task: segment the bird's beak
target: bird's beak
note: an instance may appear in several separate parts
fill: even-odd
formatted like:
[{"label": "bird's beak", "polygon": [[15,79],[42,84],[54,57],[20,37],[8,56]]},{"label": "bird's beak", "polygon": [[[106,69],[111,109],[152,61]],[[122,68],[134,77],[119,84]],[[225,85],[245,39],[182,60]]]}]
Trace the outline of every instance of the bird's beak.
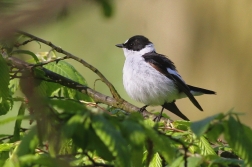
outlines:
[{"label": "bird's beak", "polygon": [[123,44],[116,44],[115,46],[119,47],[120,48],[124,48]]}]

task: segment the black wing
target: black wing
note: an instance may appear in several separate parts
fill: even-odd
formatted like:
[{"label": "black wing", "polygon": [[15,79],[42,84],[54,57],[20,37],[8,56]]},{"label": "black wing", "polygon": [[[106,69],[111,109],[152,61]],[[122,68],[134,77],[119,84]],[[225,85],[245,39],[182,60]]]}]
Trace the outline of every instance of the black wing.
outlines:
[{"label": "black wing", "polygon": [[191,93],[189,88],[184,82],[181,78],[176,75],[172,74],[167,71],[167,68],[169,68],[173,70],[176,70],[176,67],[175,67],[173,62],[163,55],[159,54],[155,52],[151,52],[143,55],[143,57],[145,60],[147,62],[154,68],[160,72],[167,77],[175,82],[179,91],[183,92],[187,95],[190,100],[199,110],[203,111],[202,107],[200,105]]},{"label": "black wing", "polygon": [[168,110],[172,112],[172,113],[185,120],[190,121],[178,108],[175,103],[176,102],[171,102],[173,103],[166,103],[163,105],[161,106]]},{"label": "black wing", "polygon": [[173,62],[165,56],[157,53],[155,52],[149,52],[151,53],[147,53],[142,56],[145,60],[146,62],[151,63],[159,67],[163,70],[168,73],[166,69],[169,68],[173,70],[176,70],[176,68]]}]

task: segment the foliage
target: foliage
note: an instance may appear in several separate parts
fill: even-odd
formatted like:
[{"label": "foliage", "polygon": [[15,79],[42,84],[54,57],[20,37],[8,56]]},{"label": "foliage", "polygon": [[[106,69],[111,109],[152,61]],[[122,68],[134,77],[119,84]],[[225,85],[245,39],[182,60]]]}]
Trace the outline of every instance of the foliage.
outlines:
[{"label": "foliage", "polygon": [[[82,85],[87,86],[85,78],[70,64],[63,59],[55,59],[47,52],[36,54],[29,50],[21,50],[14,48],[9,49],[1,48],[6,51],[0,58],[0,74],[1,78],[0,91],[0,113],[3,115],[10,111],[13,105],[17,105],[21,102],[17,116],[13,118],[9,118],[1,121],[0,126],[4,126],[7,122],[15,121],[14,133],[11,135],[0,134],[0,166],[8,167],[11,166],[18,167],[29,166],[46,166],[50,167],[59,166],[68,167],[75,166],[116,166],[120,167],[137,166],[166,166],[170,167],[185,166],[191,167],[198,166],[251,166],[252,162],[252,155],[250,150],[252,147],[252,130],[248,127],[239,121],[238,114],[232,111],[232,110],[225,114],[221,113],[196,122],[178,121],[171,123],[164,121],[157,123],[148,118],[143,119],[142,115],[137,112],[133,113],[129,113],[120,109],[109,106],[103,107],[93,102],[95,101],[85,93],[71,87],[64,86],[46,74],[42,67],[47,69]],[[34,63],[25,71],[19,70],[12,66],[5,55],[10,56],[24,54],[30,55],[29,63]],[[30,120],[31,126],[29,129],[22,129],[22,120]],[[18,98],[16,93],[20,89],[24,94]],[[224,140],[218,139],[222,135]]]}]

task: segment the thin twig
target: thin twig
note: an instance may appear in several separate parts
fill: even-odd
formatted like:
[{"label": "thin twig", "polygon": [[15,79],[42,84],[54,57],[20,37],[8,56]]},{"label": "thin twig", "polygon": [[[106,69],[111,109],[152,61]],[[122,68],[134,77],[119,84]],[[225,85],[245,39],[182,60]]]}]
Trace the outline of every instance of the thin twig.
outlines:
[{"label": "thin twig", "polygon": [[[22,69],[13,70],[15,69],[13,68],[11,68],[10,71],[11,75],[10,73],[10,80],[14,79],[15,78],[22,78],[22,76],[18,76],[18,74],[20,74],[22,70]],[[13,73],[13,74],[12,75],[12,73]]]},{"label": "thin twig", "polygon": [[97,104],[98,103],[93,102],[89,102],[81,100],[77,100],[63,97],[55,96],[53,96],[48,98],[53,99],[67,100],[77,102],[75,103],[85,104],[85,105],[93,107],[98,108],[103,111],[110,115],[112,114],[107,110]]},{"label": "thin twig", "polygon": [[97,79],[94,81],[93,88],[95,91],[96,89],[95,90],[96,83],[97,81],[101,81],[101,79]]},{"label": "thin twig", "polygon": [[50,154],[48,152],[40,148],[36,148],[35,151],[38,153]]},{"label": "thin twig", "polygon": [[18,47],[28,44],[30,42],[34,41],[34,39],[30,39],[28,40],[27,40],[21,43],[16,43],[14,46],[18,48]]},{"label": "thin twig", "polygon": [[85,152],[84,153],[92,163],[94,165],[96,163],[93,158],[89,155],[87,154],[89,153]]},{"label": "thin twig", "polygon": [[58,58],[47,61],[38,63],[39,64],[33,64],[31,65],[33,68],[41,66],[41,67],[50,63],[55,62],[56,62],[56,65],[59,61],[67,59],[70,57],[65,56],[61,58]]},{"label": "thin twig", "polygon": [[0,142],[4,142],[2,141],[13,138],[14,135],[8,135],[8,136],[1,138],[0,137]]},{"label": "thin twig", "polygon": [[171,130],[175,132],[188,132],[186,131],[174,128],[166,127],[158,127],[161,129],[167,130]]},{"label": "thin twig", "polygon": [[87,105],[88,106],[89,106],[93,107],[98,108],[110,115],[111,115],[111,113],[97,104],[98,103],[84,101],[82,100],[80,100],[80,102]]},{"label": "thin twig", "polygon": [[99,167],[97,166],[101,167],[103,166],[106,167],[112,167],[113,165],[106,164],[94,162],[96,161],[86,152],[84,152],[84,153],[92,163],[92,165],[85,165],[85,167],[89,166],[92,167]]},{"label": "thin twig", "polygon": [[[8,135],[5,137],[0,138],[0,142],[3,142],[5,140],[10,139],[14,137],[14,135]],[[20,128],[20,132],[24,132],[30,129]]]}]

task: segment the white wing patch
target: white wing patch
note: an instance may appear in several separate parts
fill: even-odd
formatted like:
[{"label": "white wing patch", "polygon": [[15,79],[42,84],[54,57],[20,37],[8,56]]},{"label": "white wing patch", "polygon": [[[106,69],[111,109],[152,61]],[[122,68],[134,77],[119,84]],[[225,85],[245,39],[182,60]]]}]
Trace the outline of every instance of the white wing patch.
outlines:
[{"label": "white wing patch", "polygon": [[169,68],[167,68],[168,73],[175,75],[178,77],[185,83],[181,76],[180,76],[176,70],[173,70]]}]

